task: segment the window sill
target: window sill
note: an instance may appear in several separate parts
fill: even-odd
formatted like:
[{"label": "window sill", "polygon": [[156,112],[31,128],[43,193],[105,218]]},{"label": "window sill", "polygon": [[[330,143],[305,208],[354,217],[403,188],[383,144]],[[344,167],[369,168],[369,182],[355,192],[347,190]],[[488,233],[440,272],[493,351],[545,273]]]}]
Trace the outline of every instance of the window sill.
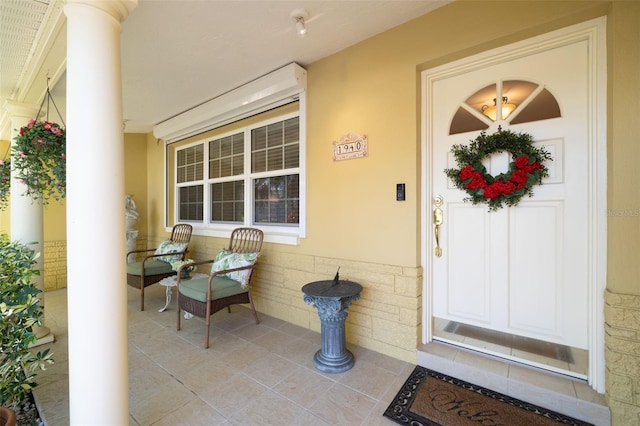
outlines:
[{"label": "window sill", "polygon": [[[269,243],[289,245],[300,245],[300,236],[299,231],[297,228],[290,231],[279,229],[273,229],[270,227],[265,227],[255,226],[264,232],[264,242]],[[194,223],[193,231],[193,235],[197,236],[210,237],[229,239],[232,230],[243,225],[226,226],[213,228],[198,227]],[[166,228],[167,232],[171,232],[171,228]]]}]

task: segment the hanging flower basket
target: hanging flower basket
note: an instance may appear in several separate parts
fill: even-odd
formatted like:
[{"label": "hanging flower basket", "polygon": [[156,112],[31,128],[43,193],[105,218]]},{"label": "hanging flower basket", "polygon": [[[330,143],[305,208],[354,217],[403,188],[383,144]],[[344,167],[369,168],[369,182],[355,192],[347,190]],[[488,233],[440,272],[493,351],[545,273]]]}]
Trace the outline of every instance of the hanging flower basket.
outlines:
[{"label": "hanging flower basket", "polygon": [[11,162],[10,157],[4,160],[0,160],[0,211],[5,210],[9,203],[10,188],[11,172]]},{"label": "hanging flower basket", "polygon": [[39,121],[32,119],[28,124],[20,129],[19,135],[14,138],[15,144],[12,148],[13,166],[16,171],[16,176],[24,182],[27,187],[25,194],[38,201],[47,204],[51,198],[59,200],[65,197],[66,193],[66,141],[65,130],[56,123],[48,121]]},{"label": "hanging flower basket", "polygon": [[[494,134],[488,135],[484,132],[468,145],[454,145],[451,150],[459,168],[446,169],[445,173],[452,181],[456,187],[466,192],[469,196],[463,200],[476,204],[487,203],[490,211],[494,211],[504,206],[516,206],[525,195],[533,196],[533,186],[541,183],[541,179],[548,176],[548,169],[543,163],[547,161],[552,161],[551,155],[543,148],[531,145],[534,141],[531,135],[524,133],[516,133],[506,130],[500,130]],[[507,152],[511,154],[512,159],[506,172],[495,176],[488,173],[482,161],[486,157],[498,152]]]}]

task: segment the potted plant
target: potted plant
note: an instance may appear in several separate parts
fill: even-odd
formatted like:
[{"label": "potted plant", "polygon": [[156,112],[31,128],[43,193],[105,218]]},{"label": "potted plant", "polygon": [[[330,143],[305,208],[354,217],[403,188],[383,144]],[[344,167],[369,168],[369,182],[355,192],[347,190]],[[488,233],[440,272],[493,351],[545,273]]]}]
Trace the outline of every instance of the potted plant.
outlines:
[{"label": "potted plant", "polygon": [[[37,296],[40,291],[32,281],[33,275],[40,275],[34,266],[39,255],[27,246],[18,242],[12,242],[5,233],[0,233],[0,406],[9,408],[18,414],[19,424],[38,424],[33,419],[38,419],[37,411],[31,401],[31,389],[36,386],[34,379],[37,370],[43,370],[54,361],[48,348],[42,352],[34,352],[29,348],[30,344],[35,343],[37,339],[33,329],[34,324],[42,325],[43,311]],[[36,412],[24,412],[24,407]]]},{"label": "potted plant", "polygon": [[14,411],[9,408],[5,407],[0,407],[0,426],[15,426],[16,424],[16,415]]},{"label": "potted plant", "polygon": [[26,195],[47,205],[50,198],[57,200],[64,198],[66,194],[66,139],[65,130],[59,124],[48,121],[39,121],[35,119],[31,119],[28,124],[20,129],[19,133],[14,139],[15,143],[12,149],[12,162],[16,172],[16,176],[23,181],[27,188]]}]

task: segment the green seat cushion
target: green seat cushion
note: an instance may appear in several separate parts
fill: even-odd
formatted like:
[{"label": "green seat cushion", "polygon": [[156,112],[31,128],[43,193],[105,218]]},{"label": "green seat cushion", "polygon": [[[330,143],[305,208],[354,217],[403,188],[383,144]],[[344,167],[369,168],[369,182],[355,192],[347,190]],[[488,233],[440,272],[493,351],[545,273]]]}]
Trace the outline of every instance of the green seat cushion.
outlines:
[{"label": "green seat cushion", "polygon": [[[247,292],[249,288],[245,287],[243,288],[240,283],[231,279],[224,277],[216,276],[212,282],[212,295],[214,300],[234,295]],[[207,290],[207,286],[209,277],[204,277],[200,278],[193,278],[189,280],[185,280],[180,282],[179,290],[182,295],[201,302],[206,302]]]},{"label": "green seat cushion", "polygon": [[[175,272],[169,263],[162,261],[153,260],[149,260],[145,262],[145,276],[148,276],[164,274]],[[127,274],[136,275],[142,275],[142,262],[127,263]]]}]

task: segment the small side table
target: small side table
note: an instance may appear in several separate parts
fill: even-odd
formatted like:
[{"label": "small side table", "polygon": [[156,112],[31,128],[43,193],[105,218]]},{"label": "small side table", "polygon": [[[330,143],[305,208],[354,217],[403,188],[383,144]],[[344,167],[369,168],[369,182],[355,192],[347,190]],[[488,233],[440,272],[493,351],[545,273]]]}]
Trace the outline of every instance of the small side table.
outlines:
[{"label": "small side table", "polygon": [[363,286],[354,282],[342,280],[316,281],[302,286],[303,299],[306,304],[312,304],[318,310],[318,314],[321,321],[321,348],[314,356],[314,364],[317,369],[329,373],[340,373],[351,369],[355,362],[353,354],[346,349],[345,322],[351,302],[358,300]]},{"label": "small side table", "polygon": [[[177,286],[177,275],[172,275],[174,276],[167,277],[158,282],[159,284],[166,287],[166,303],[162,308],[157,311],[159,312],[164,312],[168,307],[171,301],[172,297],[172,289]],[[209,277],[205,274],[192,273],[190,279],[194,278]],[[190,320],[192,314],[185,312],[185,318]],[[189,315],[189,318],[186,316]]]}]

